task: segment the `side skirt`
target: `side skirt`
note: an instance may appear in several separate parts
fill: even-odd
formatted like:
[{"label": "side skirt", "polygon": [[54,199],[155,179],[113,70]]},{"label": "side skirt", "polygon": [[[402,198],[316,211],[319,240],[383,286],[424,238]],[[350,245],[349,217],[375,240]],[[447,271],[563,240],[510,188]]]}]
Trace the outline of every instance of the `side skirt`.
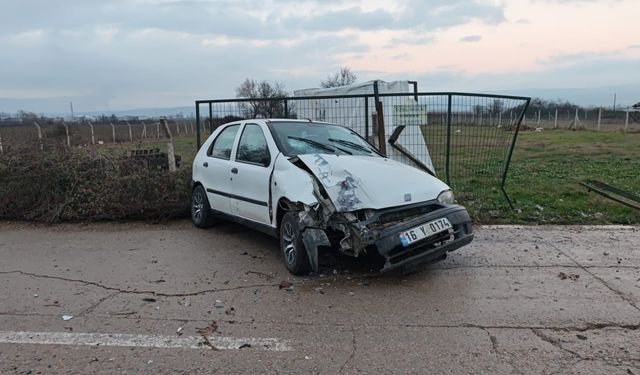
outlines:
[{"label": "side skirt", "polygon": [[211,213],[215,216],[225,220],[234,222],[253,229],[257,230],[275,238],[279,237],[277,229],[270,226],[266,224],[260,223],[247,219],[239,217],[223,212],[211,209]]}]

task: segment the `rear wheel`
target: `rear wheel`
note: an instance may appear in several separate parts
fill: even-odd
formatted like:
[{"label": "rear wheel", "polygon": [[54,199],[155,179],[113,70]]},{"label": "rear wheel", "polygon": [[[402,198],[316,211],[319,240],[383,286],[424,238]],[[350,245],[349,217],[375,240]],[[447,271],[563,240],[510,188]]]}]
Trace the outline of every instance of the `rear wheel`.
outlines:
[{"label": "rear wheel", "polygon": [[199,228],[207,228],[212,226],[214,222],[214,218],[211,212],[211,207],[210,207],[206,193],[202,185],[197,185],[193,190],[191,200],[191,215],[192,221],[195,226]]},{"label": "rear wheel", "polygon": [[298,226],[298,211],[289,211],[284,216],[280,225],[280,245],[285,265],[289,272],[295,275],[307,275],[311,271],[311,267],[305,247],[302,238],[302,234]]}]

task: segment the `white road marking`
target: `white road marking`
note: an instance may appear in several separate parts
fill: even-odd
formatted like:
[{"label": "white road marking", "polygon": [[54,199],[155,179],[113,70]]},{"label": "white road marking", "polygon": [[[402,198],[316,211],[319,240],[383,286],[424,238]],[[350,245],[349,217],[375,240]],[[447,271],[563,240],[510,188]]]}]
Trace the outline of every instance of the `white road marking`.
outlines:
[{"label": "white road marking", "polygon": [[117,334],[97,333],[44,332],[6,331],[0,331],[0,343],[26,344],[98,346],[131,347],[206,349],[211,350],[211,345],[217,349],[224,350],[231,350],[243,348],[255,350],[282,351],[292,351],[288,341],[275,338],[245,338],[210,336],[206,339],[201,336],[184,336],[180,337],[161,335]]}]

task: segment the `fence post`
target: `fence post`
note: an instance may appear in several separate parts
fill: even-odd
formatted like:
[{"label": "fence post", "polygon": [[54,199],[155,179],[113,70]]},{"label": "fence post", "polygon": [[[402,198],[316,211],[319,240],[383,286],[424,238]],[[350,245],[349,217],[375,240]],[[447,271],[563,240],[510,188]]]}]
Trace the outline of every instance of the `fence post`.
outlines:
[{"label": "fence post", "polygon": [[602,108],[599,108],[597,124],[597,130],[599,133],[601,126],[602,110]]},{"label": "fence post", "polygon": [[93,124],[89,121],[88,120],[88,124],[90,128],[91,136],[91,141],[92,145],[95,145],[95,141],[94,128]]},{"label": "fence post", "polygon": [[70,150],[71,146],[69,131],[68,125],[63,121],[62,123],[65,128],[66,137],[67,145]]},{"label": "fence post", "polygon": [[557,129],[558,125],[558,109],[556,109],[555,112],[554,129]]},{"label": "fence post", "polygon": [[[157,139],[160,139],[160,123],[159,121],[156,125],[157,135]],[[166,118],[165,121],[166,123]]]},{"label": "fence post", "polygon": [[130,142],[133,142],[132,132],[132,128],[130,123],[127,121],[128,128],[129,134]]},{"label": "fence post", "polygon": [[177,121],[175,122],[176,128],[176,134],[179,135],[180,135],[179,123]]},{"label": "fence post", "polygon": [[116,143],[116,139],[115,126],[113,123],[110,123],[110,125],[112,129],[112,139],[114,144]]},{"label": "fence post", "polygon": [[630,111],[628,107],[627,107],[625,120],[624,133],[626,133],[628,128],[629,120],[629,113]]},{"label": "fence post", "polygon": [[142,135],[141,133],[141,139],[146,139],[147,137],[147,131],[146,124],[142,121],[139,122],[143,125]]},{"label": "fence post", "polygon": [[41,128],[37,122],[34,122],[35,127],[36,125],[37,131],[39,142],[40,150],[43,151],[44,151],[43,146],[42,133]]},{"label": "fence post", "polygon": [[501,127],[502,113],[501,111],[499,114],[498,128],[499,126],[499,128]]},{"label": "fence post", "polygon": [[3,154],[4,152],[3,148],[2,139],[1,132],[0,135],[0,154]]},{"label": "fence post", "polygon": [[201,143],[201,131],[200,110],[200,105],[196,100],[195,107],[195,111],[196,121],[195,119],[196,125],[196,151],[200,149]]},{"label": "fence post", "polygon": [[369,140],[369,113],[368,102],[369,98],[365,96],[364,101],[365,121],[365,138],[368,142]]},{"label": "fence post", "polygon": [[209,115],[209,134],[212,134],[213,132],[213,117],[212,102],[208,103]]},{"label": "fence post", "polygon": [[540,108],[538,111],[537,122],[537,128],[540,128],[541,112]]},{"label": "fence post", "polygon": [[447,120],[447,137],[445,161],[445,173],[448,186],[451,184],[450,175],[450,156],[451,140],[452,106],[452,96],[450,93],[448,96]]},{"label": "fence post", "polygon": [[382,102],[379,100],[378,81],[374,81],[374,92],[375,98],[377,127],[378,139],[379,151],[385,156],[387,156],[386,149],[386,142],[384,118],[384,113]]},{"label": "fence post", "polygon": [[170,172],[175,172],[176,170],[175,156],[173,140],[170,128],[166,118],[162,117],[157,125],[159,129],[161,124],[167,138],[166,145],[167,149],[168,165]]}]

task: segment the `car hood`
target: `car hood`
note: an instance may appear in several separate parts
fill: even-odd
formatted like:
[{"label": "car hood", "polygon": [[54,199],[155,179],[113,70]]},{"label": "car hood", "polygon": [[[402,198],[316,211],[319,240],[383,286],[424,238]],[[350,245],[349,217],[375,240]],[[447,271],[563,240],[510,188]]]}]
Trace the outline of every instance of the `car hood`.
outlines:
[{"label": "car hood", "polygon": [[308,154],[297,156],[310,170],[322,184],[339,212],[348,212],[363,209],[379,209],[406,205],[436,199],[441,192],[450,189],[445,183],[427,173],[410,166],[383,157],[360,156],[325,154]]}]

